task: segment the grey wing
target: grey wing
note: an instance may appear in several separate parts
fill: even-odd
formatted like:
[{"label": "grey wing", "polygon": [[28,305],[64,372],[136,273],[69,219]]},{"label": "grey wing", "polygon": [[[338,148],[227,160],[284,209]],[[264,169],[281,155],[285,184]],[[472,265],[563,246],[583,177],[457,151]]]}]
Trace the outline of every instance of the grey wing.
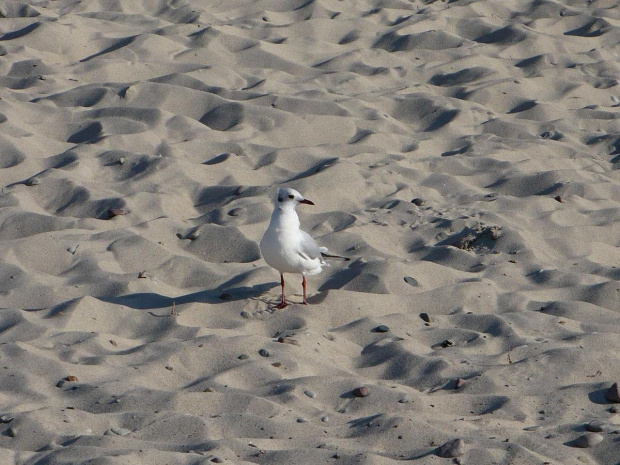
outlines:
[{"label": "grey wing", "polygon": [[304,231],[301,231],[301,247],[300,254],[305,257],[303,258],[314,259],[318,258],[322,260],[321,251],[327,249],[319,247],[315,240],[309,234]]}]

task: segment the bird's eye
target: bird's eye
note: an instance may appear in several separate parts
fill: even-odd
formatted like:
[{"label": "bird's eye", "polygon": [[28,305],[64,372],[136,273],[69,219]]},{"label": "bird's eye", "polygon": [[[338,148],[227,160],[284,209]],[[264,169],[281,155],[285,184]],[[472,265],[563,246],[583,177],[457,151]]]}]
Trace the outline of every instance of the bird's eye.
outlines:
[{"label": "bird's eye", "polygon": [[281,198],[280,196],[278,199],[278,202],[282,202],[283,200],[282,196]]},{"label": "bird's eye", "polygon": [[289,195],[289,197],[288,195],[289,199],[294,199],[294,195]]}]

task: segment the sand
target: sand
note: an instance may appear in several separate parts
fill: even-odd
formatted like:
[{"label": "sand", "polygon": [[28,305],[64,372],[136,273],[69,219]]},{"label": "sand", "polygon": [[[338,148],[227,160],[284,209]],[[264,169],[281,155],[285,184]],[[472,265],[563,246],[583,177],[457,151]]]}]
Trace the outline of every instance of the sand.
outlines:
[{"label": "sand", "polygon": [[[620,9],[616,0],[564,1],[245,0],[215,1],[5,1],[0,6],[0,389],[0,463],[29,465],[86,464],[396,464],[616,464],[620,455],[620,417],[608,389],[620,379],[620,85]],[[317,205],[298,208],[303,228],[332,252],[352,258],[308,279],[310,306],[301,305],[301,276],[287,276],[289,307],[278,311],[279,275],[262,260],[258,244],[269,220],[276,188],[292,186]]]}]

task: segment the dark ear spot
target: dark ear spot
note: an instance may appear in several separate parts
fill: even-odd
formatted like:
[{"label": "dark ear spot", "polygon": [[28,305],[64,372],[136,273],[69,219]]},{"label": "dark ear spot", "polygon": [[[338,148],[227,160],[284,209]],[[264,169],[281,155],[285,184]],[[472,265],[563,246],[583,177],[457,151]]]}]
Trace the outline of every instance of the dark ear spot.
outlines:
[{"label": "dark ear spot", "polygon": [[294,199],[294,195],[289,195],[289,197],[288,195],[289,199]]}]

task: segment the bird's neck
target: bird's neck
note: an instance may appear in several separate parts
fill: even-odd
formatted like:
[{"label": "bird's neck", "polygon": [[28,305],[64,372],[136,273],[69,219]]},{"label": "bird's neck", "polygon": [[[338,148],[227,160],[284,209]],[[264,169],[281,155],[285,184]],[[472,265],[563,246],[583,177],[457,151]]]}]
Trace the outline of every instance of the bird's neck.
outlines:
[{"label": "bird's neck", "polygon": [[294,207],[282,206],[275,209],[272,215],[271,221],[271,225],[276,228],[300,228],[300,223],[299,218],[296,212]]}]

